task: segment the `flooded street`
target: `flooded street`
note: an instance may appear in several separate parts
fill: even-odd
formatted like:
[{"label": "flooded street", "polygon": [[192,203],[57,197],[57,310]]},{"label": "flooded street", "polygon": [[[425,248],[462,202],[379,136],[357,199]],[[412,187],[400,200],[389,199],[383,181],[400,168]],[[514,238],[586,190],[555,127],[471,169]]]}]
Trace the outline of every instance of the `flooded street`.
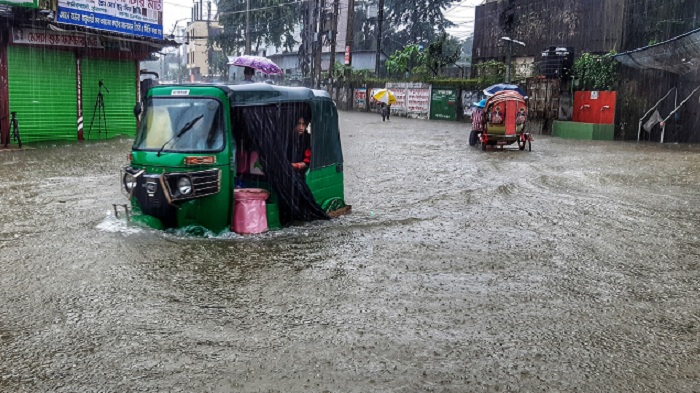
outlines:
[{"label": "flooded street", "polygon": [[575,141],[536,135],[531,151],[483,151],[467,146],[467,124],[395,118],[383,123],[378,114],[340,112],[347,202],[354,206],[352,215],[254,236],[224,235],[198,237],[131,226],[113,214],[112,203],[127,203],[120,189],[119,169],[125,165],[131,140],[37,146],[34,150],[0,152],[0,209],[0,392],[533,392],[700,392],[700,147],[646,143]]}]

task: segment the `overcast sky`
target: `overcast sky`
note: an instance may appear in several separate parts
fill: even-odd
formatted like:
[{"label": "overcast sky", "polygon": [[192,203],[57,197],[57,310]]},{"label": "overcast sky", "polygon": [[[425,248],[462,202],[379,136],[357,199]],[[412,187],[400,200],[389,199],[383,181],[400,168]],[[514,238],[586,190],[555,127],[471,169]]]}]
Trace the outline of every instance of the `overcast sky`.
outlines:
[{"label": "overcast sky", "polygon": [[[174,25],[178,20],[187,18],[188,20],[191,16],[191,9],[193,4],[193,0],[163,0],[163,5],[164,9],[163,14],[163,30],[165,35],[169,34],[173,31]],[[178,23],[179,27],[184,27],[186,24],[185,20]]]},{"label": "overcast sky", "polygon": [[461,40],[466,38],[473,32],[474,12],[475,6],[481,4],[483,0],[458,0],[450,7],[444,13],[448,19],[457,25],[456,27],[448,30],[449,33]]},{"label": "overcast sky", "polygon": [[[447,31],[459,39],[465,39],[473,31],[474,7],[484,0],[457,0],[453,5],[444,12],[448,19],[458,26]],[[163,26],[164,34],[167,35],[173,31],[175,22],[185,18],[189,19],[191,15],[191,10],[194,0],[163,0],[164,4]],[[178,22],[178,26],[185,27],[185,21]],[[202,0],[206,7],[207,0]],[[212,0],[212,7],[215,2]]]}]

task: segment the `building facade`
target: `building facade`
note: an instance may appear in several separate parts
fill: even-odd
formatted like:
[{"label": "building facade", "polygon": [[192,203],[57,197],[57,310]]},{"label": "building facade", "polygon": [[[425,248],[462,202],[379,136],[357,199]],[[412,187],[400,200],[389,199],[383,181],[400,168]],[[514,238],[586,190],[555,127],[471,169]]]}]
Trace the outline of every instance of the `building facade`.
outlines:
[{"label": "building facade", "polygon": [[216,48],[209,45],[209,38],[222,29],[218,22],[214,20],[210,21],[204,20],[196,20],[188,24],[187,29],[187,42],[186,46],[187,56],[187,68],[189,72],[189,82],[207,81],[211,82],[220,78],[222,73],[213,66],[213,55]]},{"label": "building facade", "polygon": [[22,142],[57,140],[105,139],[118,135],[134,135],[136,122],[133,113],[134,106],[139,99],[139,61],[171,43],[162,39],[162,15],[155,4],[149,8],[118,11],[107,6],[103,9],[90,11],[88,1],[75,1],[63,6],[55,3],[41,4],[33,2],[0,5],[0,93],[0,107],[2,146],[10,144],[11,120],[16,119]]},{"label": "building facade", "polygon": [[[680,0],[669,2],[660,2],[656,0],[573,0],[564,2],[555,0],[487,0],[475,9],[474,45],[472,51],[474,66],[492,60],[505,61],[510,50],[511,60],[522,66],[530,60],[537,74],[546,60],[542,55],[550,48],[570,48],[576,59],[583,53],[603,54],[628,51],[654,44],[659,44],[700,27],[700,3],[696,0]],[[636,139],[639,120],[649,109],[671,89],[677,89],[679,99],[684,98],[698,86],[700,77],[698,70],[681,75],[651,68],[642,70],[621,66],[619,70],[619,79],[615,87],[618,94],[615,119],[615,138],[620,139]],[[694,106],[687,106],[680,109],[668,122],[666,128],[666,142],[700,142],[700,111]],[[661,103],[660,112],[668,114],[675,108],[672,101]],[[648,140],[659,140],[659,129],[645,135]],[[509,44],[505,37],[523,42],[525,46]],[[562,82],[562,94],[566,94],[571,86]]]}]

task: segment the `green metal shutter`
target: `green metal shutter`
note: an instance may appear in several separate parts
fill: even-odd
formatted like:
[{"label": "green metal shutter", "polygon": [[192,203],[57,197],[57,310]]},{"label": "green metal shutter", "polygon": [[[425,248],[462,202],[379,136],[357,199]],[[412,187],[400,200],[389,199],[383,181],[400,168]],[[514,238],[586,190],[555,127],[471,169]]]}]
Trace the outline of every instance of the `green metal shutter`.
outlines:
[{"label": "green metal shutter", "polygon": [[76,115],[77,111],[76,84],[76,71],[73,53],[52,50],[39,47],[31,47],[9,46],[8,51],[8,83],[10,106],[10,111],[16,111],[22,142],[32,142],[52,140],[77,140]]},{"label": "green metal shutter", "polygon": [[[137,101],[136,62],[132,60],[114,60],[91,58],[82,58],[82,73],[83,113],[84,135],[85,139],[103,139],[121,135],[135,136],[136,120],[132,110]],[[96,105],[100,79],[103,83],[102,91],[104,106],[104,120],[101,131],[98,124],[99,116],[99,106],[96,111]],[[106,133],[104,128],[106,122]],[[92,122],[92,130],[90,126]]]}]

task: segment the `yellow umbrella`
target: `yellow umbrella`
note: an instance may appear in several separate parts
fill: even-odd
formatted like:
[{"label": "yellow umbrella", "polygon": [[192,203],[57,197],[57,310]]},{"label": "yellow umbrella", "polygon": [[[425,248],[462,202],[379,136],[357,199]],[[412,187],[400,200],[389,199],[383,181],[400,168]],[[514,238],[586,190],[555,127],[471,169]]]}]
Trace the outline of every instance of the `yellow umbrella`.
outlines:
[{"label": "yellow umbrella", "polygon": [[372,97],[379,102],[382,102],[386,104],[391,105],[397,103],[397,100],[394,94],[391,90],[384,88],[380,89],[379,89],[374,92]]}]

